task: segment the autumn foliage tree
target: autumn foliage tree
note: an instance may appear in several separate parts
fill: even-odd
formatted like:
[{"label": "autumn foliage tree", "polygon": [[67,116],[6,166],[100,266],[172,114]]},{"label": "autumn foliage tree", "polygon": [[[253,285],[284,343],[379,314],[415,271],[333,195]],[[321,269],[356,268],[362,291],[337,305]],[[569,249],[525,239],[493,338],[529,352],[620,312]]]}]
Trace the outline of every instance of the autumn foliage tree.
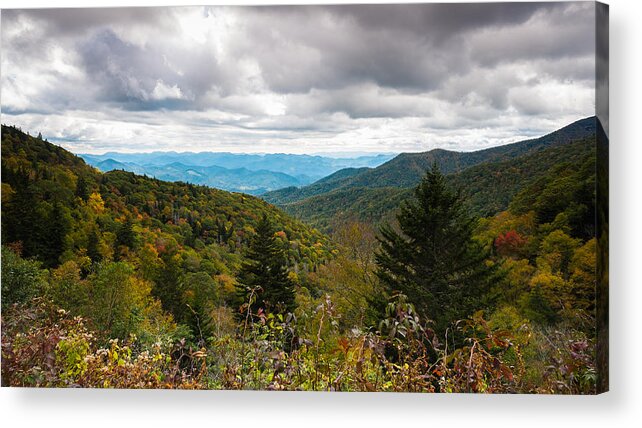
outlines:
[{"label": "autumn foliage tree", "polygon": [[527,242],[527,240],[514,230],[509,230],[509,231],[502,233],[495,239],[494,244],[496,250],[498,255],[505,256],[519,256],[524,246]]}]

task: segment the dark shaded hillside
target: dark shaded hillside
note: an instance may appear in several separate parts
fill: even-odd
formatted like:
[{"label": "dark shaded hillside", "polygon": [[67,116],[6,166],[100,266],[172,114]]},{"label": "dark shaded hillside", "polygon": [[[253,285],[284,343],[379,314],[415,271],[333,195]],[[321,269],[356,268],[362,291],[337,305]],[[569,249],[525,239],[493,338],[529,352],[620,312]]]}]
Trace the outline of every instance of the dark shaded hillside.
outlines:
[{"label": "dark shaded hillside", "polygon": [[20,129],[15,127],[2,125],[1,131],[2,135],[2,157],[3,161],[11,156],[17,156],[16,160],[28,161],[30,165],[24,164],[20,166],[25,167],[34,167],[39,164],[48,164],[61,166],[71,168],[75,168],[89,172],[94,169],[88,167],[84,160],[74,155],[61,147],[31,136]]},{"label": "dark shaded hillside", "polygon": [[[461,190],[466,204],[472,213],[481,216],[493,215],[508,208],[510,201],[521,191],[554,171],[594,162],[595,154],[595,136],[557,144],[549,144],[512,159],[505,159],[504,155],[497,160],[475,165],[457,173],[451,173],[446,176],[448,183]],[[412,189],[395,187],[373,188],[349,186],[292,203],[281,205],[285,210],[300,219],[324,230],[332,230],[332,224],[351,219],[378,223],[383,219],[392,218],[392,214],[398,207],[400,202],[412,194]]]},{"label": "dark shaded hillside", "polygon": [[471,167],[461,172],[449,175],[447,179],[452,186],[461,189],[466,203],[472,212],[480,216],[490,216],[506,209],[514,196],[529,184],[548,174],[555,169],[563,169],[567,165],[581,165],[587,162],[595,162],[595,137],[591,138],[584,138],[561,145],[550,146],[534,153],[522,156],[515,159],[485,163]]},{"label": "dark shaded hillside", "polygon": [[295,187],[293,186],[265,193],[260,197],[269,202],[275,204],[284,204],[300,200],[317,195],[330,192],[335,189],[342,187],[344,183],[348,182],[352,178],[372,169],[364,167],[362,168],[348,168],[342,169],[307,186],[301,187]]},{"label": "dark shaded hillside", "polygon": [[334,190],[330,192],[314,196],[294,203],[283,205],[285,211],[313,226],[325,231],[332,231],[335,225],[354,220],[377,223],[384,219],[391,217],[402,201],[411,194],[411,189],[402,189],[390,187],[374,188],[351,187]]},{"label": "dark shaded hillside", "polygon": [[[366,170],[354,175],[349,174],[344,179],[335,181],[323,187],[328,192],[337,189],[354,187],[367,188],[390,187],[407,188],[415,186],[420,180],[426,170],[436,163],[444,174],[456,173],[476,165],[487,162],[508,161],[517,157],[567,143],[574,140],[590,137],[595,134],[595,117],[580,120],[542,137],[478,151],[472,152],[456,152],[438,149],[422,153],[403,153],[377,168]],[[303,188],[296,192],[289,192],[285,195],[277,191],[268,193],[262,196],[269,202],[279,204],[295,202],[314,195],[321,194],[320,187],[311,188],[317,183]]]},{"label": "dark shaded hillside", "polygon": [[595,134],[595,117],[580,120],[542,137],[506,145],[473,152],[455,152],[438,149],[423,153],[404,153],[377,168],[363,173],[351,180],[350,186],[385,187],[389,186],[398,187],[411,187],[417,184],[421,179],[426,170],[436,163],[444,174],[456,173],[478,164],[489,162],[509,161],[515,158],[579,139],[586,138]]}]

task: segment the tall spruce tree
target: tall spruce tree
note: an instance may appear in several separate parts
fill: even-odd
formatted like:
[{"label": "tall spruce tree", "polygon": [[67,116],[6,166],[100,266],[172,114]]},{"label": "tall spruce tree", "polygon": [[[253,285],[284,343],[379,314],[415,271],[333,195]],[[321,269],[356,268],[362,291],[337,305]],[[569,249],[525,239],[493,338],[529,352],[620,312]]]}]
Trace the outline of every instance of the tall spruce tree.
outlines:
[{"label": "tall spruce tree", "polygon": [[253,314],[260,308],[268,312],[279,313],[293,312],[295,308],[295,301],[294,284],[288,275],[285,251],[275,237],[275,229],[265,213],[256,226],[256,234],[252,237],[245,255],[246,259],[242,266],[239,274],[238,297],[244,303],[248,302],[249,296],[253,289],[255,298],[250,307]]},{"label": "tall spruce tree", "polygon": [[117,230],[115,244],[117,249],[121,246],[125,246],[133,250],[136,242],[136,234],[133,228],[133,222],[131,218],[127,218],[123,223],[119,225]]},{"label": "tall spruce tree", "polygon": [[100,240],[99,234],[97,228],[92,228],[89,233],[87,239],[87,255],[91,260],[93,262],[100,262],[102,259],[102,255],[99,250]]},{"label": "tall spruce tree", "polygon": [[377,275],[389,292],[398,291],[406,295],[422,316],[434,321],[434,328],[441,337],[451,322],[466,317],[483,305],[482,298],[487,291],[495,271],[485,263],[487,253],[472,237],[475,220],[467,214],[459,194],[449,189],[438,167],[434,164],[415,190],[413,199],[403,203],[397,216],[398,229],[389,224],[382,226],[378,239],[382,248],[376,253]]},{"label": "tall spruce tree", "polygon": [[66,245],[65,240],[67,235],[71,229],[72,220],[70,210],[58,202],[55,202],[49,216],[49,220],[45,223],[47,226],[41,230],[42,242],[41,248],[39,252],[41,257],[49,267],[58,265],[61,256],[65,249]]},{"label": "tall spruce tree", "polygon": [[80,198],[84,201],[86,202],[89,198],[90,194],[90,192],[88,184],[86,180],[83,176],[79,176],[77,180],[76,186],[75,195],[76,196]]},{"label": "tall spruce tree", "polygon": [[30,182],[29,171],[21,167],[12,172],[8,167],[2,178],[8,182],[12,187],[14,192],[11,198],[7,198],[3,194],[2,221],[2,237],[3,243],[22,242],[22,257],[29,258],[38,255],[36,251],[36,241],[33,231],[34,227],[47,223],[38,218],[35,209],[37,202],[36,194]]}]

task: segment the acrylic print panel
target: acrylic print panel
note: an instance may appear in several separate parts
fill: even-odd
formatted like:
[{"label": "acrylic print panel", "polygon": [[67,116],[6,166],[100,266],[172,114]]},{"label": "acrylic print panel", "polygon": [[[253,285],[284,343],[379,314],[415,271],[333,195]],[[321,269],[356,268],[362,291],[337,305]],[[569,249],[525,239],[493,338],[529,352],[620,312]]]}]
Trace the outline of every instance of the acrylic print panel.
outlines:
[{"label": "acrylic print panel", "polygon": [[608,390],[608,6],[594,2],[425,4],[2,10],[2,386],[25,387],[175,388],[277,390],[592,394]]}]

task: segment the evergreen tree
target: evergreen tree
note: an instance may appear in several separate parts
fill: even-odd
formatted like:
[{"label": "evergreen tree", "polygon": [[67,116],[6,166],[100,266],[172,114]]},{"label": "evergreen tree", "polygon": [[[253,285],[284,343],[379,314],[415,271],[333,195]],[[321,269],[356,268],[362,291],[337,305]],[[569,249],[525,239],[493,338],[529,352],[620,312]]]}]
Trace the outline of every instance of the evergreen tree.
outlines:
[{"label": "evergreen tree", "polygon": [[487,252],[472,239],[474,220],[466,212],[459,194],[448,189],[443,176],[435,164],[415,190],[413,199],[403,203],[397,216],[399,231],[390,224],[382,226],[378,239],[382,248],[376,253],[377,275],[389,292],[399,291],[406,295],[421,315],[434,321],[435,331],[442,336],[451,322],[466,317],[482,306],[482,299],[489,286],[494,270],[486,265]]},{"label": "evergreen tree", "polygon": [[46,226],[37,228],[35,236],[39,236],[38,255],[44,261],[46,266],[50,267],[58,265],[60,257],[66,249],[65,239],[71,229],[72,219],[68,208],[64,207],[61,203],[55,202],[49,215],[49,219],[43,224]]},{"label": "evergreen tree", "polygon": [[83,176],[79,176],[77,181],[75,195],[76,196],[80,198],[84,201],[86,202],[89,198],[90,194],[88,185],[86,180]]},{"label": "evergreen tree", "polygon": [[3,178],[10,182],[14,192],[11,198],[7,201],[3,194],[2,231],[2,239],[4,243],[14,242],[18,241],[22,242],[23,252],[23,256],[27,258],[35,256],[33,232],[34,226],[46,223],[37,218],[35,210],[37,200],[29,180],[29,172],[21,168],[9,175],[4,175]]},{"label": "evergreen tree", "polygon": [[269,312],[284,313],[293,312],[295,308],[295,300],[294,285],[288,275],[285,252],[274,235],[274,228],[265,213],[256,227],[256,234],[252,237],[245,255],[246,259],[241,268],[239,275],[238,295],[242,302],[247,302],[250,294],[254,289],[255,298],[251,305],[251,310],[254,314],[260,307]]},{"label": "evergreen tree", "polygon": [[99,251],[100,239],[98,232],[96,228],[92,228],[88,235],[87,242],[87,256],[94,262],[100,262],[102,259],[102,255]]},{"label": "evergreen tree", "polygon": [[547,298],[543,294],[541,285],[536,285],[526,297],[526,304],[524,310],[525,314],[528,318],[530,320],[538,324],[553,324],[559,321],[559,316]]},{"label": "evergreen tree", "polygon": [[120,246],[125,246],[133,250],[136,240],[136,235],[133,229],[133,222],[129,217],[126,221],[119,226],[118,231],[116,235],[116,249]]},{"label": "evergreen tree", "polygon": [[161,301],[162,307],[173,315],[176,320],[182,320],[186,309],[181,302],[181,296],[184,283],[183,273],[180,254],[173,252],[169,252],[162,255],[162,264],[154,281],[155,285],[152,290],[153,295]]},{"label": "evergreen tree", "polygon": [[196,337],[203,340],[212,335],[214,331],[211,314],[212,310],[216,307],[217,297],[217,293],[216,284],[212,277],[206,272],[196,272],[185,275],[183,288],[182,301],[184,308],[184,319],[180,321],[188,325]]}]

